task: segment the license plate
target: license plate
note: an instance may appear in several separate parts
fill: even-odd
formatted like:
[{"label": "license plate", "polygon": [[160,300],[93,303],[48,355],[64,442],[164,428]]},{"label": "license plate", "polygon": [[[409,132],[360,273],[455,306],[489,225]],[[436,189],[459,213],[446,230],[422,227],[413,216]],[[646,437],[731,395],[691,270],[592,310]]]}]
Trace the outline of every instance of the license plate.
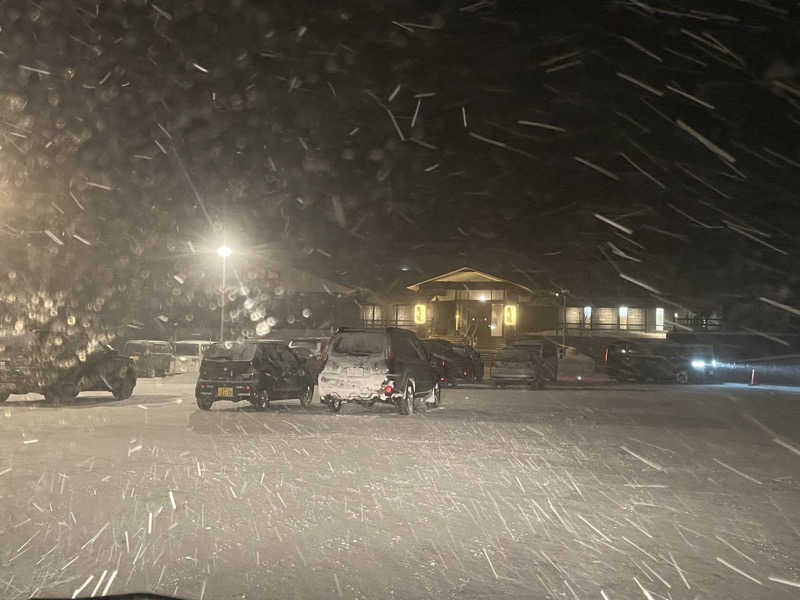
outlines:
[{"label": "license plate", "polygon": [[218,397],[233,397],[234,393],[233,394],[234,391],[232,387],[220,387],[217,389],[217,393]]},{"label": "license plate", "polygon": [[364,376],[364,368],[353,367],[347,369],[346,374],[349,376],[359,377]]}]

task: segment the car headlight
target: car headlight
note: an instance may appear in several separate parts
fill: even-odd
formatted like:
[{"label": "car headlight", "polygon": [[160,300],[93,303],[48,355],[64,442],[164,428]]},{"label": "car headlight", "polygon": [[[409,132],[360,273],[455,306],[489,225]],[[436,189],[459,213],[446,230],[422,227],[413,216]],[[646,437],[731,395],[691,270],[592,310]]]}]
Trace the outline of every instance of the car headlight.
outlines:
[{"label": "car headlight", "polygon": [[712,360],[711,362],[711,366],[714,368],[718,367],[717,366],[717,362],[716,360]]},{"label": "car headlight", "polygon": [[705,368],[706,365],[705,361],[701,360],[692,360],[691,363],[692,368],[697,369],[701,369]]}]

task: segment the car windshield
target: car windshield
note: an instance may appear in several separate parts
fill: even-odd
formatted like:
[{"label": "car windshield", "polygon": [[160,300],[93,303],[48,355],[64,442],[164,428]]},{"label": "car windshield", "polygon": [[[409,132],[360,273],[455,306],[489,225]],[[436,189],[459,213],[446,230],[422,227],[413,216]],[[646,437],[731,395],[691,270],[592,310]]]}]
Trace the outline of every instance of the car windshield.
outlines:
[{"label": "car windshield", "polygon": [[384,354],[386,345],[386,333],[381,331],[373,332],[348,332],[339,334],[334,338],[330,354],[347,355],[360,355],[367,356]]},{"label": "car windshield", "polygon": [[204,359],[219,361],[251,361],[254,357],[259,344],[253,343],[231,342],[219,342],[211,345],[204,355]]}]

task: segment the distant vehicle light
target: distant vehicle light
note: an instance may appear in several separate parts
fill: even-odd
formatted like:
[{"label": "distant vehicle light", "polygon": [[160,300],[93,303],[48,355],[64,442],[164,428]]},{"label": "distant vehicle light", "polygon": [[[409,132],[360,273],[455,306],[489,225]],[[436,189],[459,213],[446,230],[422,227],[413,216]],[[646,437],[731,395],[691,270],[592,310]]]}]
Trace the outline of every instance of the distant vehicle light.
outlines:
[{"label": "distant vehicle light", "polygon": [[705,361],[701,360],[692,360],[691,363],[692,368],[697,369],[701,369],[705,368],[706,365]]},{"label": "distant vehicle light", "polygon": [[387,385],[384,387],[384,391],[386,395],[391,395],[393,391],[393,386],[391,385]]},{"label": "distant vehicle light", "polygon": [[577,378],[578,381],[582,381],[582,376],[580,375],[578,375]]},{"label": "distant vehicle light", "polygon": [[716,360],[712,360],[711,362],[711,366],[715,368],[717,367],[717,362]]},{"label": "distant vehicle light", "polygon": [[627,350],[623,348],[620,352],[623,354],[627,353]]}]

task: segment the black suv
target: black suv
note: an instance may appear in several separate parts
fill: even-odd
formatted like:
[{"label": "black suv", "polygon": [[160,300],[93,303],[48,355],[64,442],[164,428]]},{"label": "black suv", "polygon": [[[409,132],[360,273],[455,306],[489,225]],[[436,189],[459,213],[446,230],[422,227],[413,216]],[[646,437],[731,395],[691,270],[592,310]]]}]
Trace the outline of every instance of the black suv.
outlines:
[{"label": "black suv", "polygon": [[440,402],[440,373],[431,362],[428,354],[412,331],[396,328],[381,328],[377,329],[340,329],[332,339],[327,348],[324,366],[319,376],[320,400],[335,412],[339,411],[343,403],[354,402],[370,406],[376,402],[396,404],[402,414],[411,414],[428,406],[437,407]]},{"label": "black suv", "polygon": [[19,339],[0,343],[0,403],[5,402],[11,394],[41,393],[49,403],[58,404],[62,401],[72,400],[82,391],[110,391],[116,400],[123,400],[131,397],[137,380],[134,362],[108,345],[100,344],[88,353],[79,355],[73,367],[61,369],[41,361],[35,362],[32,358],[41,354],[35,341],[30,340],[26,343]]},{"label": "black suv", "polygon": [[195,394],[198,407],[203,410],[209,410],[214,402],[222,400],[237,402],[247,400],[260,411],[268,408],[271,400],[298,398],[303,408],[311,405],[315,378],[308,372],[305,364],[284,342],[276,341],[253,340],[240,342],[219,342],[212,345],[205,352],[200,368]]}]

